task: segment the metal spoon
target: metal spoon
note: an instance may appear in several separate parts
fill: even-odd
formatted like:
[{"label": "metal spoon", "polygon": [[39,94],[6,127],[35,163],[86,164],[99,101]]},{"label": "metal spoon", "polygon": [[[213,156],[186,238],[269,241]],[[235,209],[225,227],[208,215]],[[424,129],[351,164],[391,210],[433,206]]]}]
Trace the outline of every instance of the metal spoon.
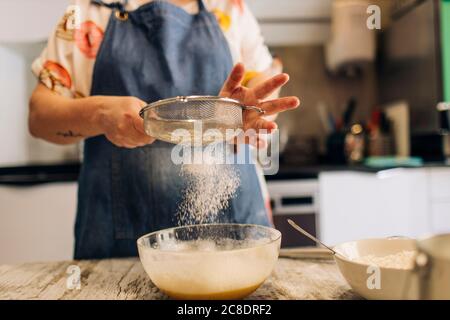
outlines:
[{"label": "metal spoon", "polygon": [[291,219],[287,219],[288,223],[295,229],[301,233],[305,236],[324,247],[330,251],[333,255],[337,255],[338,253],[334,250],[309,233],[299,226],[293,221]]}]

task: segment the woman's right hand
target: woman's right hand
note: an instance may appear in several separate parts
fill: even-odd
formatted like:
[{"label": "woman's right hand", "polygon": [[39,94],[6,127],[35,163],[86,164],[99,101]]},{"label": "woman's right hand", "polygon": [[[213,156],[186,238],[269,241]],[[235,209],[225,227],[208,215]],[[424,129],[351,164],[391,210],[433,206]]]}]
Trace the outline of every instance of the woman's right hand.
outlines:
[{"label": "woman's right hand", "polygon": [[110,96],[93,96],[74,99],[57,94],[40,82],[36,87],[30,99],[29,120],[29,132],[35,137],[51,142],[64,145],[77,143],[84,139],[100,135],[105,135],[107,139],[117,146],[131,148],[137,147],[152,143],[155,139],[145,134],[143,120],[139,115],[140,110],[146,103],[138,98],[132,97]]},{"label": "woman's right hand", "polygon": [[139,112],[146,103],[138,98],[132,97],[106,96],[97,96],[99,106],[97,116],[97,120],[101,130],[107,139],[115,145],[119,147],[133,148],[142,146],[153,143],[156,140],[145,133],[143,119],[139,116]]}]

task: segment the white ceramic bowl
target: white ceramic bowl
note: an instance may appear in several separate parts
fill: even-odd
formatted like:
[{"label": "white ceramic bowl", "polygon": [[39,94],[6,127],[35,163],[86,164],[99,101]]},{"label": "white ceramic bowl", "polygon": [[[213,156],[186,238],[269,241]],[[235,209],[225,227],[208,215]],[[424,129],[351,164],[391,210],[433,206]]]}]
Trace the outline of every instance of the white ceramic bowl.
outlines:
[{"label": "white ceramic bowl", "polygon": [[354,260],[365,256],[372,255],[379,257],[383,257],[405,251],[416,251],[416,241],[411,239],[403,238],[386,238],[384,239],[370,239],[354,241],[341,244],[333,248],[340,254],[335,255],[335,259],[341,273],[353,290],[358,294],[366,299],[389,300],[412,299],[417,298],[418,290],[418,279],[414,274],[412,269],[399,269],[379,267],[380,285],[379,290],[374,283],[374,269],[368,269],[369,265],[355,261]]},{"label": "white ceramic bowl", "polygon": [[254,225],[226,224],[210,224],[181,227],[163,230],[148,234],[137,240],[140,259],[146,272],[154,284],[161,290],[173,298],[180,299],[237,299],[245,297],[258,288],[266,279],[270,275],[278,257],[281,239],[281,233],[275,229]]}]

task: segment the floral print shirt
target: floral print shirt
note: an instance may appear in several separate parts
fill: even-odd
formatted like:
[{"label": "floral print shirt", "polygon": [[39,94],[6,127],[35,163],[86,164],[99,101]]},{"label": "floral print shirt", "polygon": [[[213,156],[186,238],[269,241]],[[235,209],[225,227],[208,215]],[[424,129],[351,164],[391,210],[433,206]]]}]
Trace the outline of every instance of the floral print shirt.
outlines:
[{"label": "floral print shirt", "polygon": [[[46,47],[40,55],[32,64],[32,71],[47,87],[64,96],[76,98],[90,95],[95,59],[103,39],[104,34],[112,10],[103,6],[92,4],[90,0],[73,0],[50,36]],[[228,43],[234,64],[241,61],[245,65],[248,71],[246,79],[270,67],[272,58],[265,44],[256,20],[243,0],[203,0],[207,9],[215,15]],[[126,9],[133,10],[148,2],[148,0],[129,0]],[[198,12],[198,2],[194,0],[182,7],[191,14]],[[105,3],[112,2],[117,0],[104,1]]]}]

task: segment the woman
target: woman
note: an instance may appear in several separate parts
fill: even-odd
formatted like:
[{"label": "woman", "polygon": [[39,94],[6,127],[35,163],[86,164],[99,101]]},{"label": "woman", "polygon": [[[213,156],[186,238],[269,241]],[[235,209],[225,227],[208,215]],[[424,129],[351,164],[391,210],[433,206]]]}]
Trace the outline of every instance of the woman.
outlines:
[{"label": "woman", "polygon": [[[137,255],[135,240],[144,233],[173,226],[175,213],[180,199],[183,185],[179,175],[179,168],[170,161],[171,145],[154,139],[145,134],[139,110],[149,102],[180,95],[218,95],[234,98],[247,105],[258,105],[270,115],[299,106],[298,98],[292,97],[263,101],[288,81],[286,73],[267,79],[261,71],[250,89],[241,85],[253,73],[246,73],[241,61],[255,71],[269,69],[272,61],[267,49],[263,44],[256,21],[242,1],[196,0],[160,1],[123,1],[117,2],[78,0],[68,10],[49,41],[47,47],[33,65],[33,72],[41,79],[30,100],[29,129],[34,136],[59,144],[77,143],[84,139],[84,159],[79,181],[78,205],[75,232],[75,259],[99,258]],[[247,223],[269,224],[258,176],[254,165],[236,165],[242,182],[225,215],[224,221]],[[244,128],[273,130],[277,125],[254,111],[244,111]]]}]

